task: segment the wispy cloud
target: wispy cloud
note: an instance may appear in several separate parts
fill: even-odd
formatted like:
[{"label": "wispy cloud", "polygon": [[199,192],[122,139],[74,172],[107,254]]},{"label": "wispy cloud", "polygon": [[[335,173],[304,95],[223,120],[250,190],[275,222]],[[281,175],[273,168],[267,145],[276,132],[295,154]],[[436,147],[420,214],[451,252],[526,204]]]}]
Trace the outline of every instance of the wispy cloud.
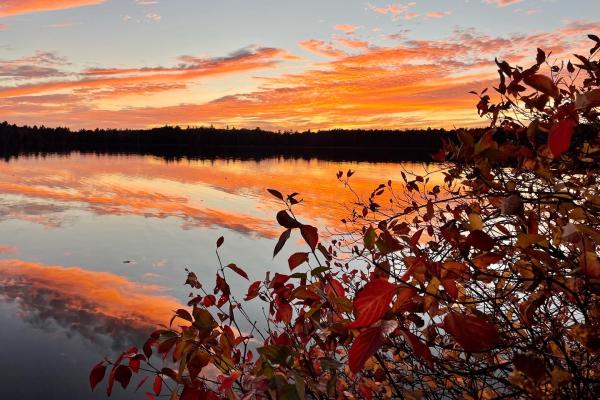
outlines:
[{"label": "wispy cloud", "polygon": [[67,64],[67,60],[59,56],[54,52],[38,51],[32,55],[13,60],[0,60],[0,77],[11,78],[17,80],[40,78],[59,77],[66,76],[67,73],[58,67]]},{"label": "wispy cloud", "polygon": [[[72,80],[65,80],[28,84],[12,87],[0,87],[0,98],[4,98],[38,94],[47,92],[71,90],[85,91],[89,94],[94,90],[117,90],[125,88],[131,91],[135,86],[141,93],[146,88],[158,89],[162,83],[166,89],[171,89],[175,85],[182,85],[186,82],[211,77],[274,68],[282,61],[298,59],[284,50],[273,48],[248,47],[227,56],[215,58],[205,58],[190,56],[183,56],[179,58],[180,63],[174,67],[154,67],[119,69],[120,68],[92,69],[82,71],[80,79]],[[45,68],[28,65],[23,66],[25,60],[5,61],[5,76],[25,77],[60,76],[61,72],[53,68]]]}]

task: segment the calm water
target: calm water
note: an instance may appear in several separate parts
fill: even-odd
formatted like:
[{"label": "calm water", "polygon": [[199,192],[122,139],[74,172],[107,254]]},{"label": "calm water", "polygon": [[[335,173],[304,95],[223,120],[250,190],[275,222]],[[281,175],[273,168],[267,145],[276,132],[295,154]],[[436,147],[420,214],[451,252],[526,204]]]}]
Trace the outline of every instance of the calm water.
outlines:
[{"label": "calm water", "polygon": [[[234,262],[246,269],[252,281],[263,278],[267,270],[284,270],[295,243],[274,260],[270,256],[280,230],[273,219],[279,207],[265,188],[276,188],[285,193],[300,192],[306,203],[297,210],[303,219],[323,227],[333,227],[347,212],[343,204],[352,200],[352,195],[334,178],[337,170],[357,170],[353,183],[358,193],[369,193],[374,187],[390,178],[399,178],[400,169],[420,168],[416,166],[392,164],[361,164],[295,160],[239,161],[189,161],[170,163],[151,157],[90,156],[73,155],[68,157],[20,158],[0,165],[0,342],[3,346],[0,361],[0,383],[3,399],[104,399],[104,384],[92,395],[87,382],[88,369],[103,357],[140,343],[156,324],[167,322],[172,310],[185,303],[189,290],[184,287],[185,267],[194,270],[202,281],[213,283],[215,271],[214,242],[220,235],[226,237],[222,252],[225,262]],[[130,389],[126,394],[118,387],[112,398],[145,398],[142,390],[135,397]],[[245,292],[246,282],[236,276],[231,279],[234,292]]]}]

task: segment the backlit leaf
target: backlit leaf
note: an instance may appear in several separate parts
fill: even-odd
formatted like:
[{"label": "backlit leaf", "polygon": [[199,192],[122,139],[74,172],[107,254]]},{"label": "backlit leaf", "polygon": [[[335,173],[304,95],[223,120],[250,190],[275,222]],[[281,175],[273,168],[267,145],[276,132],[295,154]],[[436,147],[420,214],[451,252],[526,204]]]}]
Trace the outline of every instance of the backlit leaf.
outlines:
[{"label": "backlit leaf", "polygon": [[350,370],[355,373],[359,372],[363,367],[366,361],[376,353],[383,344],[385,340],[380,327],[374,327],[376,328],[371,328],[364,331],[355,339],[349,351],[349,361],[348,361]]},{"label": "backlit leaf", "polygon": [[390,303],[396,292],[397,287],[384,278],[380,278],[368,282],[358,293],[354,300],[354,312],[357,317],[355,321],[347,326],[351,329],[367,327],[380,320],[389,309]]},{"label": "backlit leaf", "polygon": [[554,157],[557,158],[569,149],[571,143],[571,139],[576,125],[575,121],[569,118],[568,118],[561,121],[557,124],[552,127],[549,134],[548,139],[548,146]]}]

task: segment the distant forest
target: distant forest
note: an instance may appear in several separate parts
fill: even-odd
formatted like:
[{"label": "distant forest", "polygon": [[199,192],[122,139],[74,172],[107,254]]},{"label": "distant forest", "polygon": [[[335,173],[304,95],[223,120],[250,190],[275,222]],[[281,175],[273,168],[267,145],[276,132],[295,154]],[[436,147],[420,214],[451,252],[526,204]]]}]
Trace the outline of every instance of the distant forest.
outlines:
[{"label": "distant forest", "polygon": [[455,137],[455,132],[442,129],[410,130],[333,130],[313,132],[272,132],[259,129],[218,129],[211,127],[196,127],[184,128],[168,126],[146,130],[86,130],[72,131],[67,128],[57,128],[18,126],[5,122],[0,124],[0,156],[6,159],[26,155],[67,154],[73,152],[103,154],[121,154],[154,155],[168,160],[229,158],[256,160],[275,157],[294,158],[314,158],[336,161],[431,161],[431,155],[440,150],[442,137]]}]

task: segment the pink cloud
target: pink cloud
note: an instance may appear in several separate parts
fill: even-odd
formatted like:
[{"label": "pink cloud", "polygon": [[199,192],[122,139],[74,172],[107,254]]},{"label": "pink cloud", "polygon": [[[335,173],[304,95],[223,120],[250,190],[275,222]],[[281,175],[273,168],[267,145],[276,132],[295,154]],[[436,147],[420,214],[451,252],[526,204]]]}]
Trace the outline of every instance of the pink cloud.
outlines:
[{"label": "pink cloud", "polygon": [[429,12],[425,15],[430,18],[434,18],[438,19],[443,18],[451,14],[451,12],[449,11],[436,11],[432,12]]},{"label": "pink cloud", "polygon": [[105,0],[3,0],[0,4],[0,17],[4,17],[29,13],[33,12],[52,11],[100,4],[105,2]]},{"label": "pink cloud", "polygon": [[522,2],[524,0],[484,0],[485,3],[490,4],[494,4],[498,7],[505,7],[518,3]]},{"label": "pink cloud", "polygon": [[352,34],[356,31],[357,27],[358,26],[347,24],[339,24],[335,26],[336,31],[337,30],[343,32],[347,34]]}]

